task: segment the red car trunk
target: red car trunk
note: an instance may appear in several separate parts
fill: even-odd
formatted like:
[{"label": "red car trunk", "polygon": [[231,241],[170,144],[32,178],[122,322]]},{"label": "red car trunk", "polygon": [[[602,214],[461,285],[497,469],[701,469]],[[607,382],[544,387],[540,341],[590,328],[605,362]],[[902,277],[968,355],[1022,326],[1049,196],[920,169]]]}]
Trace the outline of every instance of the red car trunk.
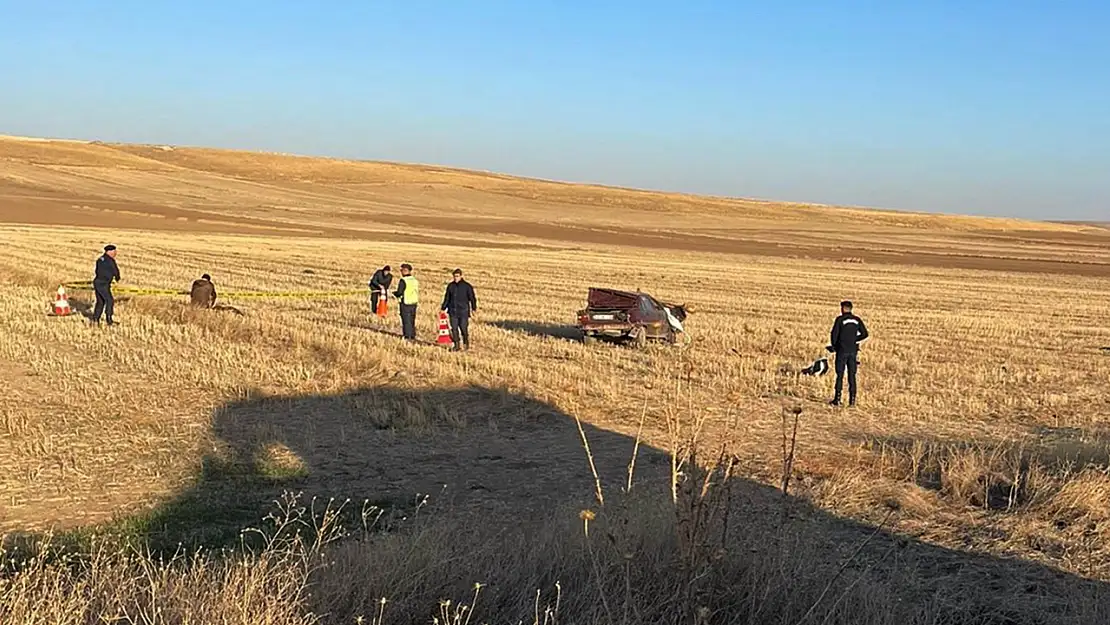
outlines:
[{"label": "red car trunk", "polygon": [[588,309],[615,310],[624,310],[633,309],[638,306],[638,296],[634,293],[627,292],[610,289],[596,288],[590,288],[588,296]]}]

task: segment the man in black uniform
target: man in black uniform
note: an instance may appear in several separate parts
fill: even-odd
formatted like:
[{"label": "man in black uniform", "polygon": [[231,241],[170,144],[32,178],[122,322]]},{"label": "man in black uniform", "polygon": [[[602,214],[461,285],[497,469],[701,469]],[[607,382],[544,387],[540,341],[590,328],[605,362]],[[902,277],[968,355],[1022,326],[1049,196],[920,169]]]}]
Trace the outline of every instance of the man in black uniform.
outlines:
[{"label": "man in black uniform", "polygon": [[369,282],[369,287],[371,291],[371,314],[376,314],[380,298],[386,296],[391,285],[393,277],[391,271],[391,267],[387,265],[376,271]]},{"label": "man in black uniform", "polygon": [[849,406],[855,406],[857,396],[857,376],[859,344],[870,336],[862,319],[852,313],[853,305],[851,301],[843,301],[841,305],[841,314],[834,322],[831,332],[831,344],[825,349],[835,354],[835,364],[836,378],[834,399],[829,403],[834,406],[840,406],[845,372],[847,372],[849,391]]},{"label": "man in black uniform", "polygon": [[453,351],[460,351],[460,334],[461,336],[461,346],[469,351],[469,334],[468,330],[470,313],[477,310],[476,296],[473,287],[463,279],[463,273],[461,269],[455,269],[452,275],[452,281],[447,286],[441,309],[448,313],[451,330],[451,337],[454,345]]},{"label": "man in black uniform", "polygon": [[114,308],[114,299],[111,290],[112,281],[120,281],[120,274],[118,266],[115,260],[117,248],[113,245],[107,245],[104,249],[104,254],[96,261],[93,285],[96,300],[92,320],[98,326],[103,313],[109,326],[116,325],[113,318]]}]

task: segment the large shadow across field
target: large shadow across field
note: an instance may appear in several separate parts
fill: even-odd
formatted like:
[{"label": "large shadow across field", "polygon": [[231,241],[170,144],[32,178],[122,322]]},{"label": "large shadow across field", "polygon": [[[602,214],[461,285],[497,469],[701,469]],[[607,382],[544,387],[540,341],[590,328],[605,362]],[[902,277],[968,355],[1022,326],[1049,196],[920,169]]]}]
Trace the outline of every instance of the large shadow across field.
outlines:
[{"label": "large shadow across field", "polygon": [[[217,440],[216,449],[206,457],[196,486],[154,513],[143,529],[156,547],[175,548],[177,544],[213,544],[236,539],[241,528],[256,523],[285,491],[303,492],[306,500],[313,497],[351,501],[351,506],[374,505],[405,510],[424,495],[461,513],[509,514],[516,519],[539,519],[558,508],[568,509],[590,503],[595,485],[575,421],[550,405],[504,391],[482,388],[416,391],[369,387],[335,395],[263,397],[228,403],[213,413],[212,428]],[[599,470],[613,489],[624,483],[634,443],[630,438],[583,424]],[[665,485],[670,459],[660,452],[641,446],[636,474],[642,481]]]},{"label": "large shadow across field", "polygon": [[[422,493],[447,503],[454,514],[476,513],[483,523],[517,527],[567,514],[593,503],[594,482],[575,420],[550,405],[501,390],[476,387],[421,391],[371,387],[333,395],[260,397],[227,403],[214,413],[212,427],[219,441],[195,487],[156,512],[143,528],[155,546],[169,547],[179,541],[213,544],[234,537],[241,528],[255,524],[284,490],[302,491],[306,497],[350,499],[356,507],[367,501],[386,507],[408,507]],[[907,600],[929,603],[938,614],[976,615],[974,619],[938,621],[995,623],[1090,622],[1093,606],[1099,615],[1110,615],[1110,590],[1105,585],[1027,561],[1001,559],[942,548],[830,515],[800,500],[789,501],[789,531],[806,537],[834,566],[872,534],[867,550],[884,556],[877,566],[862,573],[852,568],[849,575],[873,575],[883,579],[913,579],[916,586],[905,588]],[[759,534],[783,523],[783,498],[778,490],[742,478],[736,481],[734,533],[749,546],[771,541]],[[635,442],[631,437],[583,424],[597,469],[609,493],[623,486]],[[642,444],[635,464],[638,488],[666,490],[670,468],[668,453]],[[1075,597],[1084,597],[1083,619],[1075,617]],[[977,589],[975,606],[960,590]],[[1028,606],[1036,606],[1037,618],[1030,615]]]}]

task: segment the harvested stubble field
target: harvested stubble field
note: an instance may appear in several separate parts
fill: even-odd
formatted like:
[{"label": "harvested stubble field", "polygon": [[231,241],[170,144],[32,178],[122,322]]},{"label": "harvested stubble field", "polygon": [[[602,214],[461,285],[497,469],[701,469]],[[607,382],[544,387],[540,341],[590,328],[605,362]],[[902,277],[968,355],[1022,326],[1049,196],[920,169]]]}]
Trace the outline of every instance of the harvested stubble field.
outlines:
[{"label": "harvested stubble field", "polygon": [[[7,253],[0,260],[0,378],[6,388],[0,414],[0,529],[10,533],[0,608],[3,623],[195,622],[260,623],[446,622],[965,623],[1105,623],[1110,617],[1110,352],[1110,234],[1097,227],[893,213],[672,195],[559,184],[462,171],[208,150],[0,139],[0,228]],[[221,290],[310,291],[361,288],[377,266],[411,261],[422,281],[421,345],[402,344],[396,317],[379,327],[363,297],[225,299],[244,313],[187,310],[176,296],[120,298],[117,329],[94,329],[81,316],[47,317],[49,294],[64,280],[87,280],[99,248],[115,242],[125,286],[182,288],[207,271]],[[594,285],[645,290],[692,307],[685,347],[582,346],[570,325]],[[838,301],[853,298],[874,336],[862,354],[860,408],[829,409],[831,378],[799,378],[794,372],[821,354]],[[456,355],[434,346],[434,311],[451,268],[464,267],[480,298],[472,352]],[[673,470],[692,448],[699,457]]]}]

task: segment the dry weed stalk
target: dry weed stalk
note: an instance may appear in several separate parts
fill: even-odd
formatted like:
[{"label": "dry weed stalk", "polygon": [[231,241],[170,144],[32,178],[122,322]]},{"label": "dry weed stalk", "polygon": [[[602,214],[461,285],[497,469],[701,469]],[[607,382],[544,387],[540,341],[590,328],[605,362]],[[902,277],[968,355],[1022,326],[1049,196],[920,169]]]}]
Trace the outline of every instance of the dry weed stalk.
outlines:
[{"label": "dry weed stalk", "polygon": [[[729,512],[732,502],[732,482],[738,459],[729,449],[734,422],[730,412],[725,437],[716,453],[704,462],[699,454],[709,417],[705,412],[695,414],[691,403],[682,406],[683,382],[680,378],[676,383],[675,401],[664,409],[671,438],[670,473],[671,502],[678,569],[682,571],[683,581],[679,586],[681,613],[691,615],[696,621],[704,618],[705,583],[711,574],[713,564],[725,556]],[[610,623],[615,622],[598,556],[590,539],[590,522],[597,518],[592,510],[583,510],[580,515],[594,578],[604,610]],[[622,623],[629,623],[632,617],[633,601],[631,560],[636,555],[628,550],[621,550],[625,561],[623,568],[624,592]],[[601,480],[582,422],[575,413],[576,423],[595,484],[595,497],[601,510],[606,506]],[[647,409],[646,403],[641,412],[640,424],[627,470],[626,494],[630,493],[634,479],[635,463]],[[621,538],[608,534],[613,544],[620,544]]]},{"label": "dry weed stalk", "polygon": [[[732,505],[732,487],[737,458],[730,450],[734,421],[726,418],[725,435],[716,453],[705,462],[698,460],[703,438],[709,418],[705,412],[695,414],[692,403],[689,399],[685,411],[679,409],[683,387],[680,379],[676,384],[676,402],[667,408],[668,430],[671,436],[671,488],[676,540],[680,566],[684,579],[681,589],[682,612],[697,621],[704,619],[705,584],[714,564],[726,554],[729,511]],[[687,389],[690,381],[688,368]]]},{"label": "dry weed stalk", "polygon": [[474,593],[469,604],[454,603],[449,599],[440,600],[438,613],[432,617],[432,625],[469,625],[474,614],[483,585],[477,582],[474,586]]},{"label": "dry weed stalk", "polygon": [[793,472],[799,423],[803,410],[799,404],[788,408],[783,407],[781,420],[782,426],[782,466],[781,489],[784,499],[789,496],[789,487]]},{"label": "dry weed stalk", "polygon": [[731,500],[731,484],[737,459],[723,446],[706,464],[699,463],[697,448],[692,448],[684,453],[685,460],[681,467],[682,473],[671,478],[677,482],[678,499],[675,505],[676,534],[683,566],[688,571],[702,571],[724,553],[726,521]]},{"label": "dry weed stalk", "polygon": [[[605,502],[601,479],[597,469],[593,454],[589,446],[589,442],[580,419],[576,410],[574,410],[574,417],[587,459],[595,484],[595,490],[594,494],[599,506],[604,506]],[[629,480],[631,483],[631,470],[630,468]]]},{"label": "dry weed stalk", "polygon": [[[583,533],[595,583],[605,611],[609,618],[609,622],[613,623],[613,613],[609,603],[605,582],[598,556],[590,539],[589,523],[596,518],[596,512],[586,509],[581,511],[579,516],[583,523]],[[588,438],[576,409],[574,415],[575,421],[595,485],[594,496],[600,509],[605,507],[605,499],[601,479],[596,467],[594,456],[590,448]]]},{"label": "dry weed stalk", "polygon": [[628,465],[627,476],[627,480],[625,490],[626,493],[631,493],[633,485],[633,481],[636,463],[642,438],[644,424],[647,413],[648,403],[645,398],[634,443],[632,454]]},{"label": "dry weed stalk", "polygon": [[562,600],[562,590],[560,582],[556,581],[555,586],[555,597],[554,604],[545,604],[541,613],[541,590],[537,589],[535,593],[535,600],[533,606],[533,621],[532,625],[558,625],[559,612]]}]

